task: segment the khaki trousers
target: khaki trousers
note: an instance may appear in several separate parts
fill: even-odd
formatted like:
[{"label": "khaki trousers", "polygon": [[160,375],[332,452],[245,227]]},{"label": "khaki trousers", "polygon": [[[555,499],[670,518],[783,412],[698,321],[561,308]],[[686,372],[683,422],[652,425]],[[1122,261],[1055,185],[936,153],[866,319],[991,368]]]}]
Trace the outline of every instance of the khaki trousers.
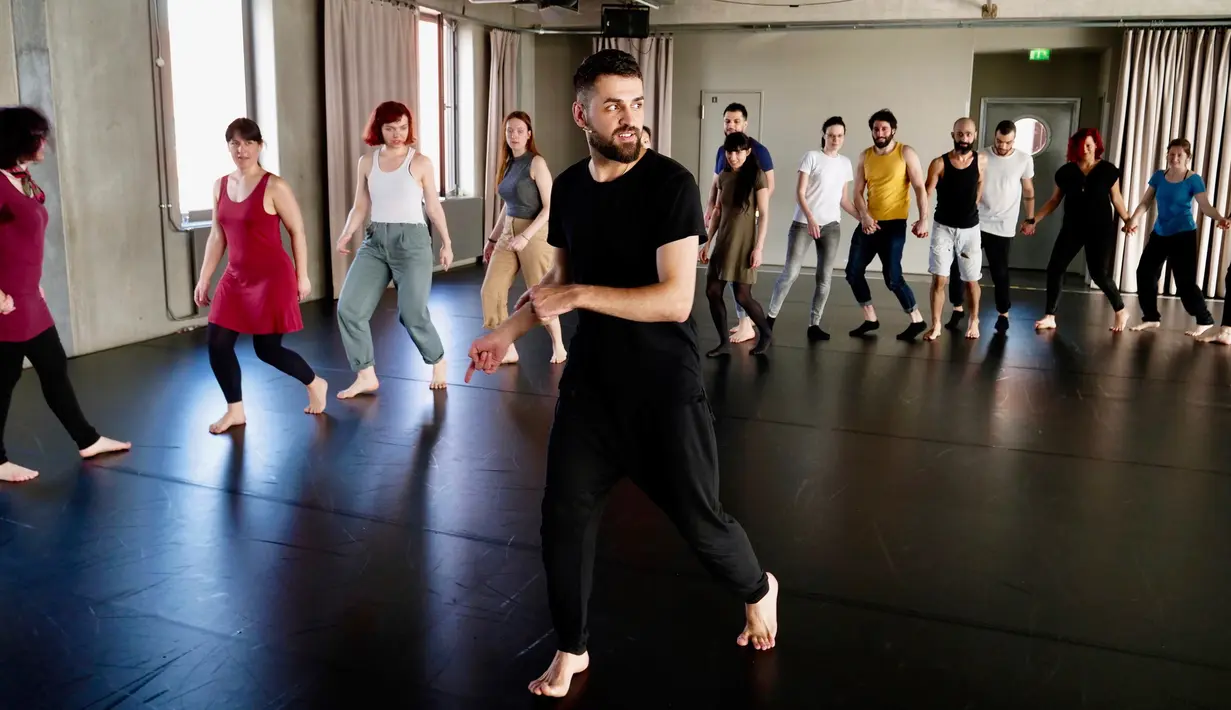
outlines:
[{"label": "khaki trousers", "polygon": [[498,241],[488,264],[481,290],[481,299],[485,328],[494,329],[508,319],[509,292],[520,268],[527,287],[538,284],[555,263],[555,247],[548,244],[546,226],[533,236],[527,245],[519,252],[510,251],[506,245],[529,226],[533,220],[505,216],[505,230]]}]

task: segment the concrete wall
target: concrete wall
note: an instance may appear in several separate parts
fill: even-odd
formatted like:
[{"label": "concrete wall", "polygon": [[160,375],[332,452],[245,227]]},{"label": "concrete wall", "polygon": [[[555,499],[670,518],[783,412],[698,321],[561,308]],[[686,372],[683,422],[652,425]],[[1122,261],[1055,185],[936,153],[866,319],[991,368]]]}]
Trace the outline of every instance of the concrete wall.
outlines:
[{"label": "concrete wall", "polygon": [[0,0],[0,105],[12,105],[18,103],[19,99],[16,56],[14,41],[14,32],[11,0]]},{"label": "concrete wall", "polygon": [[557,174],[574,163],[588,156],[585,136],[572,120],[572,106],[574,99],[572,84],[573,74],[580,63],[591,53],[592,41],[588,36],[566,35],[543,35],[536,37],[536,62],[534,68],[537,90],[534,115],[536,144],[553,172]]},{"label": "concrete wall", "polygon": [[[1081,98],[1080,125],[1084,127],[1099,127],[1102,117],[1102,93],[1100,84],[1104,52],[1099,50],[1063,50],[1052,54],[1050,61],[1042,62],[1029,61],[1028,56],[1019,51],[1009,53],[975,54],[971,98],[971,116],[978,126],[981,99],[992,97],[1035,98]],[[991,140],[990,134],[982,137],[984,145]],[[987,130],[989,134],[994,128],[988,125]]]}]

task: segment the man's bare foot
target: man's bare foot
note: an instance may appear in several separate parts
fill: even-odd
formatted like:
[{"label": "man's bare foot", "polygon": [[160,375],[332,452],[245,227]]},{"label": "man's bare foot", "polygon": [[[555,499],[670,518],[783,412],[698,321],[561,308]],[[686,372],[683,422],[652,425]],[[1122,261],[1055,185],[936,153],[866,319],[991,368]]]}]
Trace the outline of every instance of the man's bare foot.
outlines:
[{"label": "man's bare foot", "polygon": [[307,387],[309,398],[309,405],[304,409],[305,413],[314,414],[319,414],[323,412],[326,406],[327,398],[328,383],[322,378],[318,377],[311,383]]},{"label": "man's bare foot", "polygon": [[535,695],[551,697],[564,697],[568,693],[573,675],[586,671],[589,665],[589,658],[588,651],[580,655],[576,655],[557,651],[553,660],[546,672],[529,684],[529,691]]},{"label": "man's bare foot", "polygon": [[750,317],[741,320],[731,332],[729,340],[732,343],[739,343],[748,341],[757,336]]},{"label": "man's bare foot", "polygon": [[553,345],[553,353],[550,362],[553,364],[559,364],[563,363],[567,360],[568,354],[562,343],[557,346]]},{"label": "man's bare foot", "polygon": [[447,371],[446,362],[443,358],[433,365],[432,378],[428,388],[434,390],[444,389],[448,386],[446,381]]},{"label": "man's bare foot", "polygon": [[977,318],[972,318],[969,323],[965,338],[970,339],[979,339],[980,335],[979,322]]},{"label": "man's bare foot", "polygon": [[1128,314],[1125,308],[1115,313],[1113,324],[1109,329],[1113,332],[1123,332],[1128,322]]},{"label": "man's bare foot", "polygon": [[1054,329],[1057,327],[1056,320],[1054,315],[1047,315],[1035,322],[1035,330],[1045,330]]},{"label": "man's bare foot", "polygon": [[779,587],[777,580],[772,574],[768,574],[769,591],[762,599],[755,604],[745,604],[746,618],[746,625],[744,630],[737,639],[737,645],[746,646],[750,643],[756,650],[768,650],[774,648],[778,629],[777,610],[777,603]]},{"label": "man's bare foot", "polygon": [[1215,331],[1213,331],[1199,338],[1199,341],[1205,343],[1212,343],[1226,345],[1231,345],[1231,327],[1224,326]]},{"label": "man's bare foot", "polygon": [[1186,331],[1185,335],[1192,337],[1197,338],[1203,335],[1205,332],[1214,327],[1212,323],[1208,325],[1198,325],[1193,329]]},{"label": "man's bare foot", "polygon": [[357,373],[356,378],[351,386],[341,391],[337,394],[337,398],[342,399],[350,399],[362,394],[366,394],[376,392],[379,388],[379,381],[374,372],[374,367],[369,367],[361,370]]},{"label": "man's bare foot", "polygon": [[1143,321],[1143,322],[1129,329],[1132,332],[1141,332],[1143,331],[1157,329],[1161,327],[1161,322],[1157,321]]},{"label": "man's bare foot", "polygon": [[931,328],[923,336],[925,341],[935,341],[940,337],[943,331],[942,324],[934,322]]},{"label": "man's bare foot", "polygon": [[80,456],[87,459],[102,454],[131,450],[131,443],[119,441],[100,436],[99,440],[87,448],[79,451]]},{"label": "man's bare foot", "polygon": [[500,364],[516,364],[519,360],[519,354],[514,344],[510,344],[505,356],[502,360]]},{"label": "man's bare foot", "polygon": [[34,471],[15,464],[10,461],[0,464],[0,482],[8,482],[15,483],[28,481],[34,479],[39,475],[37,471]]},{"label": "man's bare foot", "polygon": [[213,434],[220,434],[235,426],[241,426],[246,424],[246,417],[242,402],[234,404],[229,404],[225,415],[217,421],[209,426],[209,431]]}]

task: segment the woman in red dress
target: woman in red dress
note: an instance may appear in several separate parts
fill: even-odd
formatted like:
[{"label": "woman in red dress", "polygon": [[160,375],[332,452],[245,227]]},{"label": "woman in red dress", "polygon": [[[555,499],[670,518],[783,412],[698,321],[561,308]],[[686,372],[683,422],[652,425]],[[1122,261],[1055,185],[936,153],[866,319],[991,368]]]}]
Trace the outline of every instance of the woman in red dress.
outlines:
[{"label": "woman in red dress", "polygon": [[49,125],[45,117],[33,108],[20,106],[0,109],[0,226],[0,482],[19,482],[33,479],[38,473],[10,462],[4,449],[2,437],[13,390],[22,375],[24,358],[29,358],[39,378],[45,400],[74,440],[83,458],[130,449],[130,444],[99,436],[80,410],[67,372],[67,359],[40,285],[43,262],[45,228],[48,220],[43,191],[35,184],[27,169],[28,164],[42,162]]},{"label": "woman in red dress", "polygon": [[[230,123],[225,137],[237,170],[215,182],[213,224],[194,298],[198,306],[212,305],[208,321],[209,361],[228,404],[226,414],[209,428],[215,435],[247,422],[242,402],[241,372],[234,348],[240,334],[251,334],[258,358],[305,384],[310,402],[304,411],[316,415],[325,409],[327,383],[316,375],[302,357],[282,345],[282,335],[303,329],[299,302],[310,293],[311,285],[307,272],[306,241],[301,213],[290,187],[284,180],[265,171],[258,161],[264,143],[257,123],[244,117]],[[209,295],[210,279],[228,249],[228,263],[211,302]],[[280,224],[285,224],[291,237],[294,264],[283,247]]]}]

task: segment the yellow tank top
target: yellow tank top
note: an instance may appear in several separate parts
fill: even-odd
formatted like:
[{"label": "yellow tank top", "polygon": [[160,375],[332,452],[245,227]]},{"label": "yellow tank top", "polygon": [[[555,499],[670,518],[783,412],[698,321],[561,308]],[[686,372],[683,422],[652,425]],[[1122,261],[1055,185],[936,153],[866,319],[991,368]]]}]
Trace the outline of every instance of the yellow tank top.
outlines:
[{"label": "yellow tank top", "polygon": [[909,215],[909,184],[902,143],[896,143],[893,151],[879,156],[872,147],[865,151],[864,164],[864,175],[867,185],[869,214],[876,220],[906,220]]}]

